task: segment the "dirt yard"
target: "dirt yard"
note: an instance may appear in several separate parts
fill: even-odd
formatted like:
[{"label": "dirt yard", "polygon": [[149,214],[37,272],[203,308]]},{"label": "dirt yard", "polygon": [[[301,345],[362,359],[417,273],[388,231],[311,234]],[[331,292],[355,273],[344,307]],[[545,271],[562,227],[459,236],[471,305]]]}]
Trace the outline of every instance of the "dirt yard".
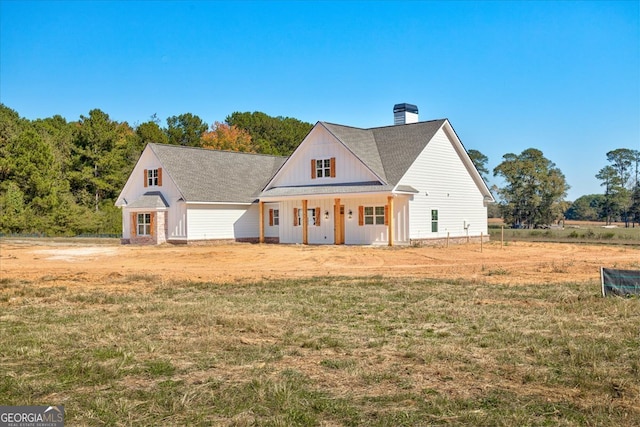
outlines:
[{"label": "dirt yard", "polygon": [[183,280],[222,283],[288,278],[299,278],[321,276],[346,276],[359,277],[374,276],[449,279],[459,279],[475,282],[518,284],[522,283],[599,282],[599,266],[627,269],[640,269],[640,247],[511,242],[501,248],[499,242],[485,243],[481,250],[480,243],[445,247],[393,247],[266,245],[233,243],[186,246],[141,246],[121,245],[115,240],[96,241],[24,239],[1,239],[0,244],[0,280],[19,279],[43,286],[108,287],[120,291],[131,289],[138,280],[148,286],[150,276],[163,280]]}]

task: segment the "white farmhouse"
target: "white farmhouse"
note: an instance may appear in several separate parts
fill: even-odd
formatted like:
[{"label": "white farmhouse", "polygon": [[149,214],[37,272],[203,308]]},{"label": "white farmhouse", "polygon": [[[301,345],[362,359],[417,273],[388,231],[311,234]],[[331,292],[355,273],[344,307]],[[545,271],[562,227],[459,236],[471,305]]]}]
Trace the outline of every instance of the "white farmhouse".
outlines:
[{"label": "white farmhouse", "polygon": [[146,147],[116,202],[123,212],[123,243],[186,243],[205,240],[224,240],[308,244],[406,245],[420,241],[487,238],[487,207],[494,199],[447,119],[418,122],[417,107],[410,104],[399,104],[394,107],[395,125],[368,129],[318,122],[289,158],[201,149],[151,143]]}]

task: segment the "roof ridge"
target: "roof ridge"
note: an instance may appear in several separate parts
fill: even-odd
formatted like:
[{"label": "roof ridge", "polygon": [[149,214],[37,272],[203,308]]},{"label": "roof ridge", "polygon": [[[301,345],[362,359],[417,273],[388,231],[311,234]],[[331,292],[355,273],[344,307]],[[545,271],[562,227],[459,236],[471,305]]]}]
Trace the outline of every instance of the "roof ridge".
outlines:
[{"label": "roof ridge", "polygon": [[438,119],[435,119],[400,125],[391,124],[389,125],[379,126],[367,128],[357,127],[356,126],[344,125],[336,123],[328,122],[321,121],[321,123],[348,128],[366,131],[377,130],[375,129],[391,128],[401,126],[409,126],[423,124],[431,123],[441,121],[448,121],[448,118],[442,118]]}]

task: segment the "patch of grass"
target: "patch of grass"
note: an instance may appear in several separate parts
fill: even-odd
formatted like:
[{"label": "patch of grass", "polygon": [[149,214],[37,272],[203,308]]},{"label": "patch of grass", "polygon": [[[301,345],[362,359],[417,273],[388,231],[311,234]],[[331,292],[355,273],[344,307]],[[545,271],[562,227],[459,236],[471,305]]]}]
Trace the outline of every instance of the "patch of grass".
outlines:
[{"label": "patch of grass", "polygon": [[159,377],[172,376],[175,371],[175,368],[171,362],[167,360],[150,360],[145,362],[145,367],[144,371],[150,375],[155,377]]},{"label": "patch of grass", "polygon": [[[160,283],[153,277],[113,277],[117,280],[146,281],[155,288],[145,294],[45,287],[10,281],[1,283],[3,293],[20,298],[0,303],[0,402],[10,405],[35,404],[65,404],[69,425],[370,425],[375,426],[400,425],[635,425],[640,418],[640,343],[638,336],[640,309],[637,299],[600,298],[598,283],[580,283],[520,285],[509,283],[507,270],[497,269],[484,274],[505,276],[504,284],[489,285],[478,282],[343,277],[220,285],[186,282]],[[568,264],[540,265],[543,270],[563,271]]]},{"label": "patch of grass", "polygon": [[488,276],[499,276],[508,275],[509,273],[509,271],[503,268],[498,268],[490,270],[486,273],[484,273]]},{"label": "patch of grass", "polygon": [[[504,228],[504,238],[508,241],[536,241],[557,242],[578,243],[583,242],[588,243],[601,242],[636,245],[640,244],[640,227],[630,228],[621,227],[613,228],[603,228],[600,226],[588,226],[584,228],[546,229],[548,230],[530,229],[516,229]],[[499,241],[502,235],[502,230],[498,227],[493,227],[489,226],[489,232],[492,240]]]}]

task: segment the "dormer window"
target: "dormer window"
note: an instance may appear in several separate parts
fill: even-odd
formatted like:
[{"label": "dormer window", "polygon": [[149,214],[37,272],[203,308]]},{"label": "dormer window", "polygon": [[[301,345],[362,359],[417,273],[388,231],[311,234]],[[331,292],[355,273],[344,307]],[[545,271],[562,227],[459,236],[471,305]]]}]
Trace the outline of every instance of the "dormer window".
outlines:
[{"label": "dormer window", "polygon": [[162,168],[155,169],[144,169],[144,187],[157,186],[162,186]]},{"label": "dormer window", "polygon": [[335,167],[335,157],[330,158],[322,159],[311,159],[311,179],[322,178],[326,178],[330,177],[333,178],[336,176]]}]

